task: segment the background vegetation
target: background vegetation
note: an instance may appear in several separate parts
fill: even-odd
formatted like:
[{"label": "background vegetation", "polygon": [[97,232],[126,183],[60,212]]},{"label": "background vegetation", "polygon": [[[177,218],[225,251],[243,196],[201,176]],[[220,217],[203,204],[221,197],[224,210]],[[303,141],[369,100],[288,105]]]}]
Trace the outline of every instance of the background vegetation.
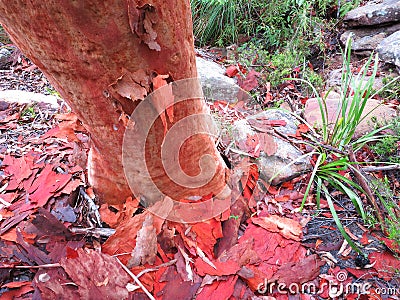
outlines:
[{"label": "background vegetation", "polygon": [[196,43],[200,46],[209,45],[224,47],[233,44],[238,44],[238,62],[246,66],[253,65],[258,72],[262,68],[267,68],[267,75],[265,79],[274,87],[281,83],[283,78],[290,76],[294,68],[301,67],[301,77],[309,80],[317,87],[322,85],[322,79],[314,72],[313,67],[308,61],[324,57],[327,51],[335,47],[336,41],[333,35],[334,43],[330,44],[329,36],[333,32],[338,21],[346,12],[358,5],[360,1],[316,0],[309,1],[301,0],[273,0],[269,1],[257,0],[250,1],[238,0],[191,0]]},{"label": "background vegetation", "polygon": [[[376,91],[372,88],[377,73],[378,57],[371,56],[362,68],[359,74],[353,78],[350,59],[351,46],[349,42],[343,50],[338,42],[341,19],[350,10],[359,5],[361,1],[319,0],[273,0],[269,1],[259,0],[246,1],[242,0],[191,0],[195,38],[198,46],[210,46],[225,47],[235,44],[235,56],[227,56],[227,63],[241,65],[248,69],[254,69],[262,74],[259,86],[264,86],[268,82],[273,90],[280,90],[280,86],[290,77],[298,80],[292,82],[303,95],[317,97],[324,123],[318,133],[308,136],[306,140],[313,146],[313,151],[308,154],[313,156],[315,165],[304,196],[303,206],[310,192],[315,192],[318,206],[321,195],[326,199],[339,230],[349,243],[356,251],[361,252],[345,231],[334,207],[332,192],[336,191],[350,199],[359,215],[365,224],[377,225],[391,238],[400,244],[400,227],[399,208],[396,202],[396,197],[390,190],[386,177],[373,180],[359,171],[363,162],[356,159],[355,153],[365,147],[373,152],[377,163],[384,164],[400,163],[399,150],[400,120],[396,119],[387,124],[378,124],[376,130],[356,140],[352,139],[355,129],[363,118],[362,114],[367,101],[376,95],[389,99],[397,98],[400,93],[399,79],[382,78],[386,88]],[[325,98],[319,96],[325,83],[318,70],[323,68],[325,59],[332,53],[343,53],[341,97],[341,111],[332,127],[328,126]],[[258,98],[261,87],[253,93]],[[364,80],[368,80],[366,85],[358,84]],[[367,79],[367,73],[373,73]]]}]

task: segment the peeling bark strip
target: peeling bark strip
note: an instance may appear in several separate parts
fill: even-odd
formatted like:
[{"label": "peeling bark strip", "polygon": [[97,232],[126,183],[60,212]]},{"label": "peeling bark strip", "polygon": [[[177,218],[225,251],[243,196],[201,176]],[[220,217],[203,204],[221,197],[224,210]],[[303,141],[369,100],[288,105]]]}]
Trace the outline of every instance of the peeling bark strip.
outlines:
[{"label": "peeling bark strip", "polygon": [[156,24],[156,20],[155,7],[149,4],[145,4],[140,7],[136,5],[136,1],[132,0],[128,0],[128,12],[129,22],[132,33],[136,33],[141,40],[152,50],[161,51],[161,46],[156,42],[157,35],[156,31],[153,29],[153,25]]},{"label": "peeling bark strip", "polygon": [[109,85],[106,91],[106,97],[112,100],[116,111],[122,115],[126,115],[129,116],[140,101],[144,99],[151,91],[151,79],[145,70],[141,69],[133,73],[132,73],[127,70],[124,70],[123,75],[117,78],[113,83]]},{"label": "peeling bark strip", "polygon": [[114,83],[109,86],[113,92],[117,93],[121,96],[129,99],[133,101],[142,100],[146,97],[149,92],[150,88],[148,80],[149,76],[145,72],[144,70],[140,70],[132,74],[128,72],[128,71],[117,79]]}]

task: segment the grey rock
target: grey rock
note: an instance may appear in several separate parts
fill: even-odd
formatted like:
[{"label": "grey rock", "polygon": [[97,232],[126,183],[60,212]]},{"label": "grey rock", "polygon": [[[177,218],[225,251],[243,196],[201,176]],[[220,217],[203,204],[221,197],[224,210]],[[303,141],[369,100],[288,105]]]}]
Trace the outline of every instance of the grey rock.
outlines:
[{"label": "grey rock", "polygon": [[0,112],[3,111],[7,110],[9,108],[10,104],[11,103],[5,102],[7,101],[0,100]]},{"label": "grey rock", "polygon": [[329,72],[326,79],[326,84],[325,88],[328,90],[332,88],[333,90],[338,91],[340,90],[341,84],[342,69],[337,69]]},{"label": "grey rock", "polygon": [[280,126],[274,127],[275,130],[284,135],[296,134],[297,128],[299,121],[288,111],[281,109],[268,109],[250,117],[247,119],[254,120],[258,120],[262,119],[269,120],[283,120],[286,122],[286,126]]},{"label": "grey rock", "polygon": [[363,28],[353,29],[346,31],[341,35],[340,39],[343,44],[345,44],[349,36],[352,35],[351,39],[352,41],[352,50],[357,51],[370,51],[375,50],[380,43],[387,37],[400,29],[400,23],[395,25],[378,28],[371,28],[367,27]]},{"label": "grey rock", "polygon": [[377,3],[371,2],[370,3],[352,10],[347,13],[344,18],[344,22],[350,27],[369,26],[383,24],[392,23],[400,21],[400,0],[386,0],[381,3]]},{"label": "grey rock", "polygon": [[233,78],[230,78],[224,75],[226,70],[218,64],[211,61],[208,61],[200,57],[196,57],[196,61],[197,69],[200,80],[203,90],[204,95],[207,100],[222,100],[233,103],[238,101],[238,97],[243,97],[242,91]]},{"label": "grey rock", "polygon": [[[326,90],[328,90],[331,88],[335,91],[340,92],[342,82],[341,81],[342,73],[342,69],[335,69],[337,70],[333,70],[328,74],[326,82]],[[384,85],[382,81],[382,77],[375,77],[375,79],[373,85],[373,90],[377,90],[381,89]],[[370,76],[365,76],[364,80],[364,84],[366,84],[370,78]]]},{"label": "grey rock", "polygon": [[38,93],[24,91],[16,90],[4,90],[0,92],[0,101],[10,103],[28,104],[35,103],[42,103],[49,104],[53,108],[59,108],[60,106],[59,102],[59,98],[53,95],[46,95]]},{"label": "grey rock", "polygon": [[397,31],[386,38],[381,42],[377,48],[377,52],[378,52],[381,59],[387,63],[395,64],[398,67],[400,67],[400,31]]},{"label": "grey rock", "polygon": [[[242,119],[235,122],[234,121],[232,133],[233,140],[240,143],[242,141],[246,139],[248,135],[253,135],[257,133],[252,129],[252,128],[246,119]],[[239,150],[243,150],[245,149],[241,149]]]},{"label": "grey rock", "polygon": [[1,69],[5,68],[9,61],[10,55],[11,57],[12,52],[5,48],[1,48],[0,51],[0,69]]},{"label": "grey rock", "polygon": [[303,153],[290,143],[274,135],[256,130],[249,124],[250,120],[264,120],[266,117],[269,120],[286,120],[286,126],[274,127],[275,129],[283,134],[295,134],[298,122],[290,113],[281,110],[272,109],[250,117],[246,120],[240,120],[235,122],[232,132],[236,147],[242,152],[246,152],[246,147],[241,148],[246,140],[251,136],[257,135],[262,140],[262,135],[270,135],[267,140],[274,144],[269,146],[274,149],[274,153],[269,155],[261,149],[259,157],[255,161],[259,169],[261,178],[268,183],[276,185],[289,180],[311,170],[312,166],[308,157],[304,157]]},{"label": "grey rock", "polygon": [[[370,98],[367,102],[362,114],[362,118],[364,118],[357,127],[353,137],[356,138],[360,137],[374,130],[376,122],[383,123],[390,120],[396,116],[396,111],[388,106],[382,104],[378,101]],[[305,120],[311,125],[317,128],[321,128],[322,124],[322,118],[317,98],[310,98],[306,103],[304,112]],[[331,127],[334,124],[340,107],[341,99],[339,94],[331,91],[326,99],[326,105],[328,113],[328,122]]]},{"label": "grey rock", "polygon": [[269,156],[263,152],[261,152],[260,158],[255,161],[260,171],[260,178],[267,182],[271,182],[272,185],[276,185],[292,179],[311,170],[312,168],[309,157],[303,155],[301,151],[300,151],[291,144],[275,137],[274,139],[278,149],[274,155]]}]

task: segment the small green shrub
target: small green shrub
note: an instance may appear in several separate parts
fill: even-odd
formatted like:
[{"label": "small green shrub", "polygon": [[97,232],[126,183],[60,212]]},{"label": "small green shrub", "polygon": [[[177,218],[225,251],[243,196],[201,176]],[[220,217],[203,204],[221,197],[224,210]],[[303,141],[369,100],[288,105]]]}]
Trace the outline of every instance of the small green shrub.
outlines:
[{"label": "small green shrub", "polygon": [[36,111],[35,104],[31,105],[27,105],[22,111],[20,116],[19,121],[20,124],[25,123],[29,123],[33,121],[36,117],[37,115]]},{"label": "small green shrub", "polygon": [[381,82],[385,85],[387,85],[385,89],[378,93],[383,98],[391,100],[394,99],[400,99],[400,81],[398,77],[396,78],[389,76],[388,77],[384,77]]},{"label": "small green shrub", "polygon": [[[334,119],[334,123],[330,125],[326,101],[326,97],[320,97],[315,87],[308,83],[317,96],[322,120],[322,126],[320,135],[314,134],[308,136],[310,141],[304,143],[309,143],[315,150],[308,154],[315,158],[313,169],[304,195],[301,208],[303,208],[312,189],[316,191],[316,202],[318,207],[322,196],[327,200],[333,218],[340,232],[352,248],[361,254],[361,251],[344,230],[333,203],[334,198],[330,191],[334,189],[351,200],[358,213],[365,222],[370,221],[360,195],[368,193],[360,185],[342,174],[352,172],[355,177],[363,176],[355,166],[360,164],[356,159],[354,153],[367,143],[378,141],[382,141],[384,136],[376,136],[378,132],[389,128],[388,125],[379,128],[358,139],[353,139],[355,129],[366,116],[363,116],[363,111],[369,98],[374,96],[372,88],[377,71],[378,57],[375,56],[373,73],[365,85],[363,82],[374,58],[373,54],[364,65],[358,75],[354,76],[350,67],[351,41],[349,37],[343,55],[341,94],[341,99],[338,112]],[[380,198],[387,211],[390,207]],[[384,220],[378,215],[379,222]],[[302,82],[307,82],[303,79],[297,79]],[[383,228],[384,224],[380,224]]]},{"label": "small green shrub", "polygon": [[[371,150],[379,156],[379,161],[388,161],[394,163],[400,163],[400,146],[398,143],[400,139],[400,117],[397,117],[385,125],[392,134],[384,137],[371,146]],[[383,125],[377,124],[378,128]]]},{"label": "small green shrub", "polygon": [[400,163],[400,156],[398,155],[399,147],[397,143],[399,139],[398,137],[394,137],[390,136],[391,137],[385,137],[380,141],[378,141],[375,145],[371,146],[371,148],[376,154],[380,156],[380,160],[387,161],[395,163]]},{"label": "small green shrub", "polygon": [[[316,90],[320,90],[324,85],[324,80],[322,76],[311,69],[305,66],[305,64],[303,64],[303,69],[302,76],[300,76],[309,82],[314,86]],[[303,89],[305,89],[308,95],[309,94],[313,94],[313,89],[312,89],[307,85],[303,85]]]},{"label": "small green shrub", "polygon": [[[300,52],[295,52],[289,49],[282,52],[278,52],[272,54],[261,45],[254,42],[248,42],[238,48],[238,62],[246,67],[250,67],[263,74],[263,78],[265,82],[270,82],[272,89],[281,84],[297,70],[299,78],[305,79],[317,88],[323,87],[323,78],[318,74],[309,68],[305,62],[304,64],[304,53]],[[307,92],[311,92],[311,90],[307,84],[300,83],[301,87]]]},{"label": "small green shrub", "polygon": [[361,2],[360,0],[347,0],[345,1],[338,1],[338,16],[341,18],[343,18],[347,12],[348,12],[354,8],[359,6]]},{"label": "small green shrub", "polygon": [[48,94],[51,95],[55,96],[59,98],[61,98],[61,97],[60,93],[53,88],[52,87],[48,88],[50,87],[46,87],[45,89]]},{"label": "small green shrub", "polygon": [[399,219],[395,220],[389,219],[387,218],[385,221],[386,223],[389,240],[390,239],[394,240],[400,247],[400,221]]},{"label": "small green shrub", "polygon": [[284,78],[290,77],[296,64],[297,60],[293,53],[288,51],[283,53],[270,54],[263,46],[252,42],[250,42],[241,46],[238,50],[239,53],[238,58],[239,63],[245,66],[254,68],[256,71],[264,73],[264,78],[266,82],[270,82],[272,87],[274,87],[280,84],[284,81]]}]

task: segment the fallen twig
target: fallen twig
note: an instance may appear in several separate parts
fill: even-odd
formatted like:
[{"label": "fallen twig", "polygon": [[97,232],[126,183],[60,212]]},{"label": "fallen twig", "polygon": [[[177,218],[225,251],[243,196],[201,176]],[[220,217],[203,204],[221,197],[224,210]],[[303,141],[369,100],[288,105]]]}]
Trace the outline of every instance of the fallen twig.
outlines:
[{"label": "fallen twig", "polygon": [[140,281],[124,264],[116,257],[115,259],[117,260],[117,261],[122,267],[132,278],[136,283],[143,291],[151,300],[155,300],[155,299],[146,288]]},{"label": "fallen twig", "polygon": [[400,164],[392,164],[394,165],[380,166],[370,166],[361,168],[361,171],[366,172],[372,172],[387,171],[396,170],[400,170]]},{"label": "fallen twig", "polygon": [[330,145],[317,142],[310,140],[309,140],[306,142],[304,142],[304,141],[292,138],[289,139],[289,141],[294,143],[309,144],[313,145],[315,147],[320,147],[330,151],[344,155],[346,155],[348,154],[344,151],[340,150],[337,148]]},{"label": "fallen twig", "polygon": [[352,148],[353,147],[348,147],[348,154],[350,162],[353,162],[354,164],[352,168],[353,173],[361,187],[365,191],[367,198],[373,206],[376,212],[376,215],[381,225],[382,223],[383,225],[384,220],[380,209],[377,203],[373,193],[370,187],[366,181],[359,166]]},{"label": "fallen twig", "polygon": [[172,265],[176,263],[177,261],[177,259],[174,259],[170,261],[159,265],[153,268],[146,269],[140,272],[136,275],[137,277],[138,278],[147,273],[157,271],[161,268],[163,267],[167,267]]},{"label": "fallen twig", "polygon": [[83,234],[88,235],[86,234],[97,235],[102,236],[109,237],[115,233],[116,231],[115,229],[107,228],[85,228],[77,227],[73,227],[68,229],[73,233],[78,234]]},{"label": "fallen twig", "polygon": [[21,265],[17,266],[0,266],[0,269],[34,269],[47,268],[51,268],[60,267],[62,266],[58,263],[54,263],[52,264],[48,264],[33,266],[25,266]]}]

